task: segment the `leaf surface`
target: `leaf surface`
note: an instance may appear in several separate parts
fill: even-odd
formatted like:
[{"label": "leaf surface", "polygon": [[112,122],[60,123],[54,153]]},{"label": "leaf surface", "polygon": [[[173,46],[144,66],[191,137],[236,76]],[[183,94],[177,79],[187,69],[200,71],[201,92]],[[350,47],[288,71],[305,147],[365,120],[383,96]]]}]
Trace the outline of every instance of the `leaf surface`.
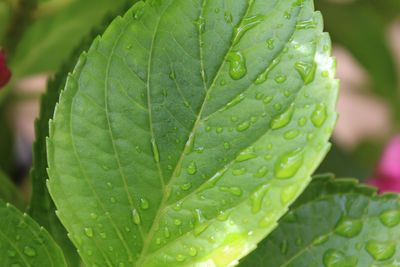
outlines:
[{"label": "leaf surface", "polygon": [[328,35],[322,32],[321,16],[313,10],[312,1],[168,1],[139,2],[123,17],[117,18],[81,59],[68,81],[57,106],[48,141],[49,189],[59,211],[59,217],[69,232],[85,263],[89,265],[183,266],[206,265],[225,266],[234,263],[249,252],[276,226],[276,222],[310,181],[310,175],[326,153],[330,134],[336,118],[335,107],[338,81],[334,80],[334,62],[330,56],[330,41]]},{"label": "leaf surface", "polygon": [[310,186],[295,203],[288,214],[280,221],[279,226],[274,232],[259,244],[258,248],[241,261],[240,266],[266,266],[270,267],[281,266],[292,266],[300,267],[323,266],[327,267],[340,266],[395,266],[400,258],[399,244],[400,232],[400,200],[398,195],[390,194],[380,196],[376,195],[376,190],[366,186],[358,185],[356,180],[350,179],[339,179],[333,180],[325,177],[314,180]]},{"label": "leaf surface", "polygon": [[53,240],[45,229],[40,226],[26,214],[22,214],[19,210],[7,203],[7,204],[0,200],[0,257],[2,266],[19,266],[23,267],[34,266],[65,267],[67,266],[63,255],[60,249]]}]

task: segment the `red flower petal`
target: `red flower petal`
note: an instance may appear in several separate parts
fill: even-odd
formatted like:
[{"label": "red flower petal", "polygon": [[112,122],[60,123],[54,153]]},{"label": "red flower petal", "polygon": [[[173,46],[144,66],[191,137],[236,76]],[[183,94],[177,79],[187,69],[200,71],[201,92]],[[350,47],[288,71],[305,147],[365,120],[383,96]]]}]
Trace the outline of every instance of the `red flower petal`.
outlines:
[{"label": "red flower petal", "polygon": [[400,184],[400,136],[396,136],[387,144],[379,162],[375,176],[379,178],[384,178],[389,180],[393,180]]},{"label": "red flower petal", "polygon": [[8,67],[6,63],[6,55],[4,50],[0,50],[0,88],[1,88],[7,84],[11,77],[11,72]]}]

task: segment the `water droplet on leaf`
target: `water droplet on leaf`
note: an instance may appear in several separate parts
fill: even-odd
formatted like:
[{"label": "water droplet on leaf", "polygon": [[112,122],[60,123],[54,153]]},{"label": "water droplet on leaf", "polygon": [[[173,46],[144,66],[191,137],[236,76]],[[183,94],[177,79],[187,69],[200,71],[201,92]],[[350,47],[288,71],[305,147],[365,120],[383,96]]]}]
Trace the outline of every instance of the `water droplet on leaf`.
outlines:
[{"label": "water droplet on leaf", "polygon": [[362,224],[361,220],[343,217],[344,218],[341,218],[337,225],[335,229],[335,233],[341,236],[345,237],[350,238],[354,237],[360,233],[362,229]]},{"label": "water droplet on leaf", "polygon": [[275,167],[275,176],[280,179],[285,179],[293,177],[297,172],[299,170],[303,163],[303,154],[301,150],[302,149],[297,149],[293,151],[283,155],[277,160]]},{"label": "water droplet on leaf", "polygon": [[294,103],[292,103],[286,111],[280,114],[273,119],[272,120],[270,124],[271,129],[279,129],[284,127],[287,125],[288,125],[292,118],[294,111]]},{"label": "water droplet on leaf", "polygon": [[234,52],[231,52],[228,54],[227,61],[230,62],[230,68],[229,73],[232,79],[234,80],[238,80],[242,78],[246,75],[247,71],[245,58],[244,57],[242,53],[238,51]]},{"label": "water droplet on leaf", "polygon": [[384,242],[373,240],[371,240],[367,242],[366,247],[365,247],[368,253],[376,260],[381,261],[389,259],[393,256],[396,250],[396,244],[392,242]]},{"label": "water droplet on leaf", "polygon": [[311,120],[315,127],[320,127],[323,125],[327,118],[327,110],[325,104],[319,103],[321,104],[317,104],[316,107],[311,116]]}]

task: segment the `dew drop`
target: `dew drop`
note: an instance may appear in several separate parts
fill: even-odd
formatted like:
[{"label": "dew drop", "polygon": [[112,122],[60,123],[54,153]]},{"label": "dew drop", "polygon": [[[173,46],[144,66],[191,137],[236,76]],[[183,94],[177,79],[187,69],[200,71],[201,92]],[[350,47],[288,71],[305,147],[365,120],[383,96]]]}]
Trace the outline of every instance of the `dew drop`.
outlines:
[{"label": "dew drop", "polygon": [[239,133],[240,132],[246,131],[250,126],[250,122],[248,121],[246,121],[241,123],[236,127],[236,129]]},{"label": "dew drop", "polygon": [[246,32],[254,27],[258,24],[263,21],[264,17],[265,16],[260,15],[256,15],[254,16],[248,17],[243,19],[241,24],[238,26],[234,28],[234,39],[233,37],[234,43],[235,43],[239,42],[242,37]]},{"label": "dew drop", "polygon": [[268,172],[268,168],[265,166],[263,166],[259,168],[255,174],[254,172],[254,176],[260,178],[264,177],[267,173]]},{"label": "dew drop", "polygon": [[291,130],[284,133],[284,138],[288,140],[291,140],[297,137],[298,135],[299,137],[300,131],[296,130]]},{"label": "dew drop", "polygon": [[168,227],[165,227],[164,230],[164,234],[165,238],[169,238],[170,236],[170,232]]},{"label": "dew drop", "polygon": [[137,209],[133,208],[132,211],[132,220],[134,224],[139,225],[141,222],[141,220],[139,212],[138,213]]},{"label": "dew drop", "polygon": [[371,240],[367,242],[366,247],[365,247],[367,252],[376,260],[381,261],[389,259],[393,256],[396,250],[396,246],[395,243],[389,242],[384,242],[373,240]]},{"label": "dew drop", "polygon": [[218,215],[217,216],[217,220],[222,221],[226,221],[228,219],[229,215],[228,213],[223,211],[219,211]]},{"label": "dew drop", "polygon": [[178,254],[175,258],[177,262],[182,262],[186,260],[184,259],[186,259],[184,255],[180,254]]},{"label": "dew drop", "polygon": [[230,75],[233,80],[238,80],[242,78],[246,75],[247,71],[245,59],[242,53],[238,51],[234,52],[231,52],[228,54],[227,61],[230,62],[230,68],[229,73]]},{"label": "dew drop", "polygon": [[266,104],[268,104],[272,101],[273,97],[271,96],[267,96],[263,99],[263,103]]},{"label": "dew drop", "polygon": [[250,197],[252,205],[251,209],[254,214],[260,211],[262,204],[263,199],[269,189],[269,186],[265,184],[259,186]]},{"label": "dew drop", "polygon": [[192,186],[192,184],[190,183],[184,183],[186,184],[182,184],[180,187],[181,189],[185,191],[189,190]]},{"label": "dew drop", "polygon": [[276,83],[281,84],[285,82],[287,78],[285,75],[279,74],[281,75],[277,75],[274,79]]},{"label": "dew drop", "polygon": [[205,21],[204,17],[201,16],[193,22],[195,23],[193,24],[197,25],[200,33],[204,33],[205,31]]},{"label": "dew drop", "polygon": [[[268,67],[256,78],[255,83],[256,85],[264,83],[268,77],[269,73],[280,63],[280,59],[278,58],[276,59],[274,59]],[[286,79],[286,77],[285,76],[279,76],[282,77],[284,79],[283,83]]]},{"label": "dew drop", "polygon": [[191,175],[194,175],[197,171],[197,166],[195,162],[196,161],[191,161],[187,168],[187,173]]},{"label": "dew drop", "polygon": [[195,217],[196,221],[195,223],[193,232],[195,236],[198,236],[208,228],[209,224],[209,223],[204,217],[201,210],[199,209],[195,209]]},{"label": "dew drop", "polygon": [[158,148],[156,142],[154,138],[151,139],[151,143],[153,154],[153,156],[156,163],[157,161],[157,164],[160,160]]},{"label": "dew drop", "polygon": [[249,160],[257,157],[257,154],[254,153],[254,148],[249,148],[239,154],[236,159],[236,161],[241,162]]},{"label": "dew drop", "polygon": [[329,72],[325,70],[326,71],[322,71],[321,74],[321,76],[324,78],[328,78],[329,76]]},{"label": "dew drop", "polygon": [[305,117],[301,117],[298,121],[298,125],[302,127],[306,125],[305,124],[307,123],[307,118]]},{"label": "dew drop", "polygon": [[141,209],[145,210],[149,208],[149,201],[147,199],[143,198],[141,198],[140,201],[140,205]]},{"label": "dew drop", "polygon": [[311,63],[298,62],[294,64],[295,68],[300,75],[305,85],[309,84],[314,80],[317,67],[316,63],[315,62]]},{"label": "dew drop", "polygon": [[176,76],[175,71],[171,70],[169,74],[169,78],[172,80],[175,80],[176,78]]},{"label": "dew drop", "polygon": [[284,205],[288,204],[291,201],[295,198],[298,192],[298,188],[299,189],[297,185],[288,185],[282,190],[281,197],[281,203]]},{"label": "dew drop", "polygon": [[246,168],[244,167],[236,169],[234,169],[232,170],[232,174],[235,176],[238,176],[242,175],[246,173]]},{"label": "dew drop", "polygon": [[91,237],[93,237],[93,229],[91,228],[84,228],[84,233],[85,231],[86,236]]},{"label": "dew drop", "polygon": [[231,195],[240,196],[242,195],[242,190],[238,187],[225,187],[223,186],[218,189],[222,192],[227,192],[233,194]]},{"label": "dew drop", "polygon": [[230,148],[230,144],[226,142],[224,144],[224,148],[227,150],[231,149]]},{"label": "dew drop", "polygon": [[97,214],[93,213],[90,213],[90,217],[93,219],[97,219],[98,218]]},{"label": "dew drop", "polygon": [[302,149],[297,149],[293,151],[283,155],[277,160],[275,167],[275,176],[280,179],[287,179],[293,177],[297,172],[299,170],[303,163],[303,154],[301,150]]},{"label": "dew drop", "polygon": [[362,224],[361,220],[343,217],[344,218],[341,218],[337,225],[335,229],[335,233],[339,235],[344,237],[351,238],[356,236],[361,232],[362,228]]},{"label": "dew drop", "polygon": [[400,222],[400,211],[398,210],[387,210],[389,211],[384,211],[384,212],[380,214],[379,218],[382,223],[383,224],[388,227],[393,227],[399,224]]},{"label": "dew drop", "polygon": [[237,122],[238,121],[238,117],[236,116],[231,116],[231,121],[233,122]]},{"label": "dew drop", "polygon": [[239,95],[234,98],[234,99],[229,102],[224,106],[223,110],[226,110],[231,108],[235,106],[241,102],[241,101],[245,99],[245,96],[243,94],[239,94]]},{"label": "dew drop", "polygon": [[292,103],[286,111],[273,118],[270,124],[271,129],[279,129],[284,127],[287,125],[288,125],[292,118],[294,111],[294,103]]},{"label": "dew drop", "polygon": [[327,235],[321,235],[323,236],[319,236],[314,239],[312,243],[313,245],[317,246],[322,244],[328,241],[329,240],[329,236]]},{"label": "dew drop", "polygon": [[175,225],[180,226],[182,223],[182,221],[178,219],[175,219],[174,222]]},{"label": "dew drop", "polygon": [[327,110],[325,104],[319,103],[321,104],[317,104],[316,107],[311,116],[311,120],[314,126],[316,127],[320,127],[323,125],[327,118]]},{"label": "dew drop", "polygon": [[144,10],[145,4],[143,1],[140,1],[138,2],[134,5],[132,9],[133,9],[132,11],[133,17],[135,20],[139,20],[142,16],[144,14]]},{"label": "dew drop", "polygon": [[23,251],[25,255],[30,256],[28,257],[32,257],[36,256],[36,250],[33,248],[29,246],[25,246]]},{"label": "dew drop", "polygon": [[277,111],[281,110],[282,109],[282,105],[279,103],[277,103],[273,105],[273,108]]},{"label": "dew drop", "polygon": [[193,257],[197,255],[197,249],[193,247],[190,247],[189,250],[189,255]]},{"label": "dew drop", "polygon": [[275,40],[272,38],[271,38],[267,40],[266,43],[266,44],[268,48],[269,49],[271,50],[275,48]]},{"label": "dew drop", "polygon": [[113,197],[111,197],[110,200],[111,203],[116,203],[116,199]]},{"label": "dew drop", "polygon": [[323,258],[323,263],[325,267],[351,267],[356,266],[357,262],[357,258],[355,257],[350,257],[346,256],[343,252],[337,250],[331,249],[329,249],[324,253]]}]

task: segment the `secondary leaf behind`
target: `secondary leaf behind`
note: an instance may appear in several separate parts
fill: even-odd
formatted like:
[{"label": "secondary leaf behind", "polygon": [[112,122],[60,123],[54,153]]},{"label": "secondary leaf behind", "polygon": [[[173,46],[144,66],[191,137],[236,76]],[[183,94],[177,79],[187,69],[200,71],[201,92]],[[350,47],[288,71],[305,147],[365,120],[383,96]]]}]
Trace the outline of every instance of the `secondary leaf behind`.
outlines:
[{"label": "secondary leaf behind", "polygon": [[2,266],[21,266],[25,267],[34,266],[65,267],[67,266],[66,262],[60,248],[56,244],[44,228],[41,227],[27,215],[22,213],[14,207],[0,200],[0,257]]},{"label": "secondary leaf behind", "polygon": [[258,249],[242,260],[240,267],[253,266],[266,266],[270,267],[285,266],[302,267],[323,266],[327,267],[342,266],[350,267],[377,266],[395,266],[400,259],[400,252],[398,248],[400,235],[400,200],[398,195],[388,195],[378,196],[374,189],[365,186],[357,185],[356,180],[342,179],[334,180],[318,179],[305,191],[303,199],[299,200],[285,217],[280,222],[279,226],[273,233],[260,243]]}]

